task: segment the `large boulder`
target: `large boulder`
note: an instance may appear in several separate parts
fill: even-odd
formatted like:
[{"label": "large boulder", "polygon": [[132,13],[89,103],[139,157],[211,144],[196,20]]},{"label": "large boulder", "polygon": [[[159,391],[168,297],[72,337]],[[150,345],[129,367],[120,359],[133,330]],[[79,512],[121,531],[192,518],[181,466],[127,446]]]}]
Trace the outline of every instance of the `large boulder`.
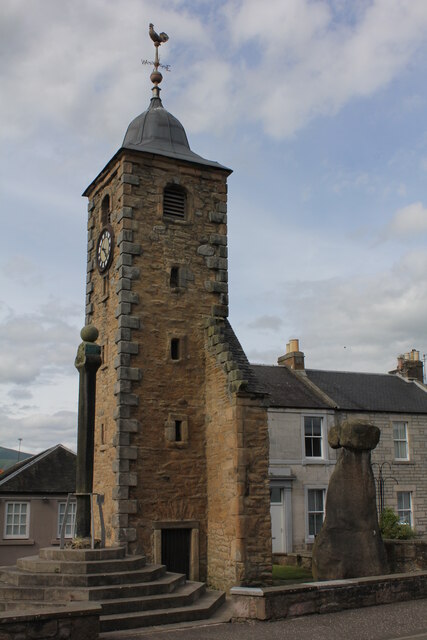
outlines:
[{"label": "large boulder", "polygon": [[379,442],[380,430],[373,425],[361,422],[346,422],[331,429],[328,440],[332,448],[341,448],[335,469],[331,477],[327,494],[326,515],[321,531],[316,538],[313,550],[313,575],[316,580],[341,579],[384,574],[388,572],[385,551],[378,524],[375,484],[371,464],[371,451]]}]

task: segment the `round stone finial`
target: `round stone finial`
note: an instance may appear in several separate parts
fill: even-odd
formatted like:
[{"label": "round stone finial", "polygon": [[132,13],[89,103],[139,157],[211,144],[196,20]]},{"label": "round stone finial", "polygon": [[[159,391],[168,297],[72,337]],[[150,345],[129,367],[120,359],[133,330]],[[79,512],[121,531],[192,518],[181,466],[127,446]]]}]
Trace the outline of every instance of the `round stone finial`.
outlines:
[{"label": "round stone finial", "polygon": [[93,325],[90,324],[83,327],[80,333],[80,335],[83,341],[92,343],[96,341],[99,335],[99,332],[97,328]]},{"label": "round stone finial", "polygon": [[150,76],[150,80],[156,85],[160,84],[163,78],[162,74],[157,70],[156,70],[152,72]]}]

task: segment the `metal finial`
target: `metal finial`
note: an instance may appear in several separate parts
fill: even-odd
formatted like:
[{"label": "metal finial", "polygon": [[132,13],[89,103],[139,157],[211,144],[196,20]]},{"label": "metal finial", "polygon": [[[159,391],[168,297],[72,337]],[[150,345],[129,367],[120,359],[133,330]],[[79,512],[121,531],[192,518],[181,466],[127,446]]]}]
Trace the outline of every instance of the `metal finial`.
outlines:
[{"label": "metal finial", "polygon": [[154,69],[150,76],[150,78],[154,85],[152,89],[153,93],[153,97],[159,97],[160,90],[159,85],[163,78],[162,74],[159,70],[159,67],[169,71],[170,69],[170,65],[161,65],[158,53],[158,49],[161,44],[165,43],[169,40],[169,36],[164,32],[158,33],[154,30],[154,26],[151,22],[149,25],[149,34],[155,46],[155,61],[142,60],[142,64],[153,64]]}]

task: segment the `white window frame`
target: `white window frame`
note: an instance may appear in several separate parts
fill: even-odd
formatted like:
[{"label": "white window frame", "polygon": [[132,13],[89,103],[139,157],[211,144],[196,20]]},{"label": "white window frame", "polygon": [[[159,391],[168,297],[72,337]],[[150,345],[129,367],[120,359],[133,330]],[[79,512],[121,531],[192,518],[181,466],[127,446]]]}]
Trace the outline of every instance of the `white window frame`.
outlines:
[{"label": "white window frame", "polygon": [[[397,505],[397,514],[399,517],[399,522],[402,524],[407,524],[412,527],[413,525],[413,506],[412,491],[399,491],[399,489],[396,493]],[[409,499],[409,508],[399,508],[399,496],[407,496]],[[403,516],[404,513],[409,513],[409,523]]]},{"label": "white window frame", "polygon": [[[29,539],[30,513],[30,501],[19,501],[6,501],[5,505],[4,520],[4,539]],[[12,516],[21,516],[21,506],[26,504],[25,523],[25,533],[21,534],[7,533],[8,525],[8,515],[9,507],[12,507]],[[20,507],[18,513],[15,514],[15,508],[18,504]],[[11,526],[21,526],[21,523],[16,523],[16,524],[12,522]]]},{"label": "white window frame", "polygon": [[[69,511],[67,516],[67,520],[71,520],[71,523],[67,523],[65,529],[64,537],[68,539],[73,539],[76,522],[76,502],[69,502]],[[61,534],[61,527],[63,518],[65,511],[66,502],[58,502],[57,533],[57,538],[60,538]],[[67,535],[67,528],[71,526],[71,532]]]},{"label": "white window frame", "polygon": [[[304,461],[309,463],[312,462],[317,463],[321,461],[327,460],[327,441],[325,436],[326,432],[326,417],[321,415],[317,413],[309,414],[311,413],[304,413],[301,420],[302,426],[302,457]],[[305,422],[306,418],[311,419],[315,418],[320,419],[321,434],[319,438],[320,442],[321,450],[321,456],[306,456],[305,427]]]},{"label": "white window frame", "polygon": [[[306,543],[313,543],[315,539],[315,534],[310,534],[310,527],[309,525],[310,517],[309,517],[311,513],[323,513],[322,524],[324,520],[326,513],[326,499],[327,485],[322,485],[320,486],[305,486],[305,509],[306,531]],[[309,491],[322,491],[323,495],[323,511],[309,511]]]},{"label": "white window frame", "polygon": [[[392,421],[393,436],[394,458],[395,461],[409,461],[409,452],[408,429],[408,425],[406,421]],[[405,445],[406,453],[406,457],[396,456],[397,451],[396,450],[403,442]],[[404,428],[404,437],[396,437],[395,431],[395,427],[397,428],[401,426],[405,427]],[[400,434],[397,435],[400,436]]]}]

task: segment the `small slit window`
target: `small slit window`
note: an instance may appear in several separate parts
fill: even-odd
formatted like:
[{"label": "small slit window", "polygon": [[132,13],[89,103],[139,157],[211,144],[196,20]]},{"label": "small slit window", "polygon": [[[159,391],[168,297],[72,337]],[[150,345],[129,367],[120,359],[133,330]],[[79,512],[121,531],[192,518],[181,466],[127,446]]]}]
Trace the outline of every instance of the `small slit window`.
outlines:
[{"label": "small slit window", "polygon": [[180,272],[179,274],[179,267],[173,267],[171,268],[170,277],[170,288],[174,288],[179,286],[180,277],[179,279]]},{"label": "small slit window", "polygon": [[180,420],[175,420],[175,441],[177,442],[181,442],[182,440],[182,421]]},{"label": "small slit window", "polygon": [[163,216],[174,219],[185,219],[186,201],[186,193],[184,189],[177,185],[169,185],[164,189],[163,200]]},{"label": "small slit window", "polygon": [[170,351],[171,359],[174,360],[179,360],[180,356],[180,342],[179,338],[172,338],[171,340],[170,347]]},{"label": "small slit window", "polygon": [[109,194],[105,195],[102,201],[101,208],[101,225],[104,226],[110,223],[110,199]]}]

